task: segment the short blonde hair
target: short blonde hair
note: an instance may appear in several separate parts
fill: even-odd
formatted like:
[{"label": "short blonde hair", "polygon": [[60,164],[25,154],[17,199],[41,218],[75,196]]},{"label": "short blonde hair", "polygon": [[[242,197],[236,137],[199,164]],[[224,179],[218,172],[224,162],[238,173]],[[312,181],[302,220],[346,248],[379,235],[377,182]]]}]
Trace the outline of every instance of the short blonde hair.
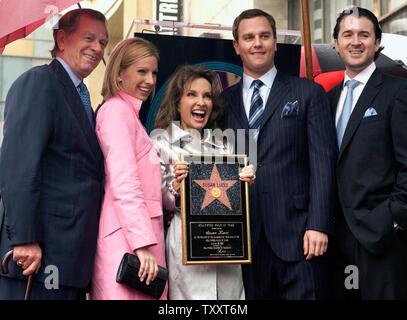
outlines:
[{"label": "short blonde hair", "polygon": [[118,43],[113,50],[110,56],[106,67],[102,89],[103,100],[106,101],[110,98],[116,95],[117,91],[122,89],[118,79],[120,71],[126,69],[134,63],[146,57],[153,56],[159,61],[159,54],[157,48],[150,42],[144,39],[137,37],[129,39],[126,39]]}]

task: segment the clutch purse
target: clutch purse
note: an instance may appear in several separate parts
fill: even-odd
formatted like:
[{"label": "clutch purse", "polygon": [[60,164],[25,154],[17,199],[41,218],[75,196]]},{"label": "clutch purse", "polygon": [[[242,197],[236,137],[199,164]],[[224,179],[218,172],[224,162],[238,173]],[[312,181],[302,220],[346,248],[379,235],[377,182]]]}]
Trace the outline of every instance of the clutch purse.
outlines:
[{"label": "clutch purse", "polygon": [[140,262],[137,256],[133,255],[129,253],[125,253],[123,257],[119,266],[116,278],[116,282],[120,283],[144,293],[156,299],[160,298],[165,288],[166,282],[168,279],[168,270],[162,266],[158,266],[159,271],[155,279],[151,281],[149,285],[146,285],[145,280],[141,282],[138,274],[140,266]]}]

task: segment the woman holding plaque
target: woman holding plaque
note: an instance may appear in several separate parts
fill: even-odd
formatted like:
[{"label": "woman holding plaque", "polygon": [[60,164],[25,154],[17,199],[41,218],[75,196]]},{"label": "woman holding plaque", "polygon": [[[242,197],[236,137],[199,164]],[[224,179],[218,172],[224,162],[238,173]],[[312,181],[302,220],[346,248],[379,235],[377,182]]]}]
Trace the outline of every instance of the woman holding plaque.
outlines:
[{"label": "woman holding plaque", "polygon": [[[186,178],[188,171],[187,163],[178,160],[180,153],[188,153],[223,154],[230,153],[231,148],[211,134],[216,129],[220,128],[218,121],[222,116],[222,108],[221,91],[216,74],[204,66],[195,67],[190,65],[183,65],[177,69],[171,78],[156,118],[155,129],[151,134],[151,138],[159,155],[161,164],[163,203],[165,214],[172,216],[166,236],[166,243],[167,263],[169,271],[169,300],[210,300],[221,299],[236,300],[245,298],[241,268],[241,264],[197,265],[182,265],[182,241],[181,216],[179,204],[179,193],[182,180]],[[249,166],[242,169],[240,180],[252,183],[254,178],[253,167]]]},{"label": "woman holding plaque", "polygon": [[[104,157],[106,179],[104,200],[102,206],[91,290],[91,299],[116,300],[144,300],[153,298],[141,292],[116,282],[116,275],[122,258],[125,253],[136,255],[140,262],[140,270],[138,274],[140,281],[150,284],[158,274],[158,265],[165,267],[165,251],[161,189],[161,172],[157,154],[148,135],[139,119],[139,113],[142,102],[147,99],[155,87],[159,55],[157,50],[153,44],[141,38],[132,38],[121,41],[111,53],[106,69],[102,90],[102,95],[105,101],[98,110],[95,129]],[[167,299],[166,287],[160,299]]]}]

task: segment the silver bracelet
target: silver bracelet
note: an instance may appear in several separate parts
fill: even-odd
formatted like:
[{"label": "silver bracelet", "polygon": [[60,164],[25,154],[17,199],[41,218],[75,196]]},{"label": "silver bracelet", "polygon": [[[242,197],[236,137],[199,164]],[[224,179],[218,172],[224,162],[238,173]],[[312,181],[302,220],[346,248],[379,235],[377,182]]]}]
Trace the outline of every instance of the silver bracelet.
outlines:
[{"label": "silver bracelet", "polygon": [[179,192],[174,189],[173,186],[174,181],[176,181],[175,177],[170,183],[168,187],[168,188],[170,192],[174,197],[178,197],[179,196]]}]

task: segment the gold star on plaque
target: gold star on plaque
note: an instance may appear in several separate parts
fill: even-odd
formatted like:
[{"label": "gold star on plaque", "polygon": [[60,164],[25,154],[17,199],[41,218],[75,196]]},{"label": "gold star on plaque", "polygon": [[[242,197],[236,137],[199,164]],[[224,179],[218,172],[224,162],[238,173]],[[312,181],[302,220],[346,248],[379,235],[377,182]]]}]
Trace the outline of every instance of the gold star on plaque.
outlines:
[{"label": "gold star on plaque", "polygon": [[238,181],[234,180],[222,180],[217,168],[214,164],[210,179],[206,180],[193,180],[206,191],[204,200],[202,204],[201,210],[202,210],[216,199],[218,200],[232,211],[232,208],[226,193],[227,190],[234,185]]}]

